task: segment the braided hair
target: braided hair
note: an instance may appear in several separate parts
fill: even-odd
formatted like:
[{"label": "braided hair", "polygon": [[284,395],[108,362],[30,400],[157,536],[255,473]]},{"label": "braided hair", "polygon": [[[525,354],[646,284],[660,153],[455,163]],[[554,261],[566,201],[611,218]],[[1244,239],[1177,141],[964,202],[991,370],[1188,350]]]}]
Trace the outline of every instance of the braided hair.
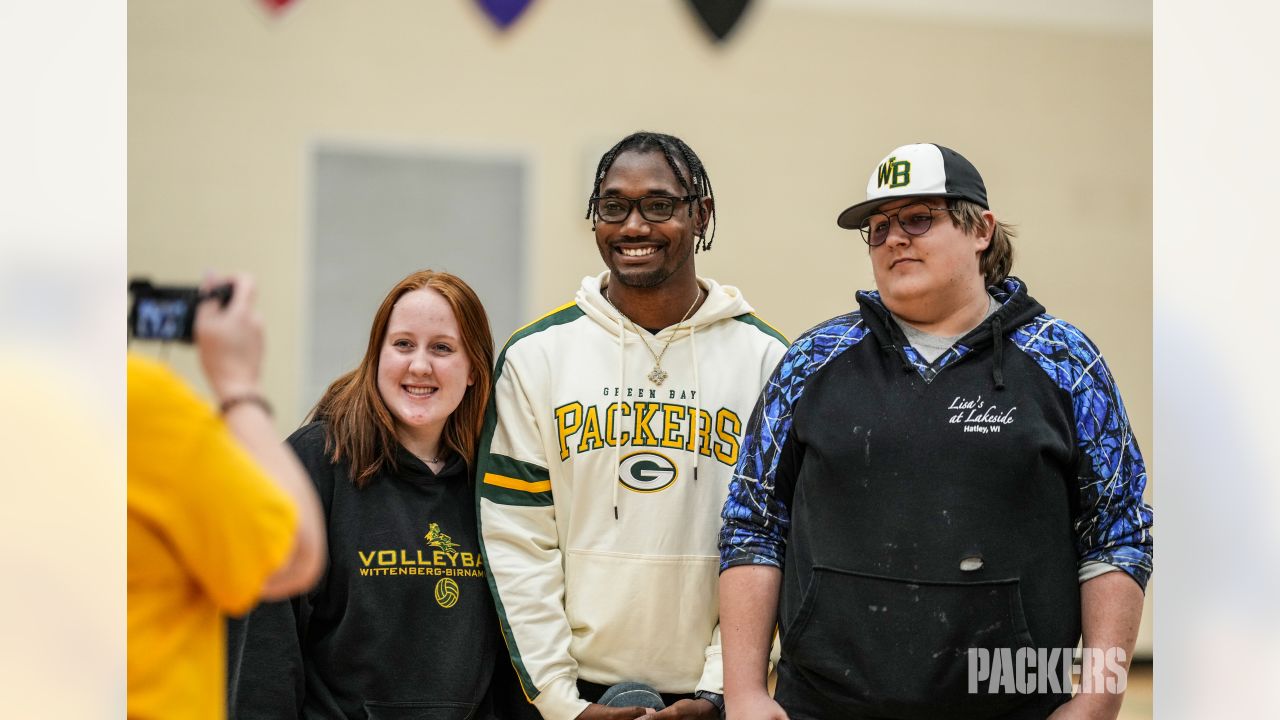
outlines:
[{"label": "braided hair", "polygon": [[[714,195],[709,177],[700,159],[684,141],[672,135],[641,131],[627,136],[616,144],[601,157],[595,175],[591,197],[598,196],[603,180],[619,154],[629,151],[640,152],[661,151],[673,173],[687,194],[695,196],[699,199],[710,198],[714,201]],[[713,201],[710,221],[699,234],[695,250],[710,250],[715,235],[715,207]],[[587,206],[586,219],[592,219],[594,206],[590,197]],[[689,177],[680,169],[677,156],[687,169]],[[689,217],[693,216],[694,203],[689,203]],[[707,233],[708,225],[711,231],[708,238]]]}]

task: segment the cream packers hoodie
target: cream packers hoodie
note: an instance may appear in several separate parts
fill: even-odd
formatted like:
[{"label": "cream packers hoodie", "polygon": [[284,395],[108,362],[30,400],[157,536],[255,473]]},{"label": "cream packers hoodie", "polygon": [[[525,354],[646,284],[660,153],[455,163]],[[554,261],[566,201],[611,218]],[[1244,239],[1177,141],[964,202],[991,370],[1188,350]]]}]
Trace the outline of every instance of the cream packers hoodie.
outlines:
[{"label": "cream packers hoodie", "polygon": [[[765,382],[786,349],[786,339],[754,315],[737,288],[698,278],[708,297],[691,319],[653,335],[627,321],[601,294],[605,274],[585,278],[575,300],[514,333],[500,355],[480,445],[477,472],[478,509],[485,562],[507,645],[525,692],[546,719],[571,720],[587,706],[575,687],[578,678],[606,685],[626,680],[644,682],[663,692],[723,691],[718,620],[718,536],[721,512],[748,418]],[[669,338],[660,366],[668,375],[659,386],[648,377]]]}]

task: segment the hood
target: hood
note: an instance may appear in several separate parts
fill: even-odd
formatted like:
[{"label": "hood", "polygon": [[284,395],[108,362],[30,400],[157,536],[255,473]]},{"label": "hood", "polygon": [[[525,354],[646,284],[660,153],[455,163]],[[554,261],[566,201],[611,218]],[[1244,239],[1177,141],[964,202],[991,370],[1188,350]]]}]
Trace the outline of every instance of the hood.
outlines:
[{"label": "hood", "polygon": [[[753,308],[747,303],[738,289],[734,286],[722,285],[711,279],[699,277],[696,282],[707,292],[707,297],[696,313],[683,323],[677,323],[679,329],[673,326],[664,329],[655,336],[665,341],[669,333],[676,332],[676,339],[692,331],[721,320],[752,312]],[[623,323],[620,313],[604,297],[602,289],[610,274],[606,271],[598,275],[584,277],[575,298],[576,303],[586,315],[612,335],[619,335]]]},{"label": "hood", "polygon": [[[993,376],[997,390],[1004,389],[1002,342],[993,342],[993,338],[1004,338],[1012,331],[1045,311],[1044,307],[1027,293],[1026,284],[1018,278],[1010,276],[999,286],[987,287],[987,292],[1002,306],[958,341],[956,345],[962,345],[972,350],[993,346]],[[892,321],[878,291],[858,291],[857,299],[863,318],[872,334],[885,351],[897,353],[906,371],[914,371],[914,366],[905,353],[906,338],[896,323]]]}]

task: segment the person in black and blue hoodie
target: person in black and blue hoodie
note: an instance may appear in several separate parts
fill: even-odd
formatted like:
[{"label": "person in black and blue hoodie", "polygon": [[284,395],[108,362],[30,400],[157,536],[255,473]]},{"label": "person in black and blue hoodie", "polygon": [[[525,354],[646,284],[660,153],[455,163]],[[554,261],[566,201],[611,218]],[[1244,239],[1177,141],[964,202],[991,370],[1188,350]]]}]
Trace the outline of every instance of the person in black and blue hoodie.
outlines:
[{"label": "person in black and blue hoodie", "polygon": [[[977,168],[953,150],[930,143],[899,146],[881,161],[868,182],[867,198],[840,213],[839,226],[862,231],[878,291],[857,293],[858,309],[814,327],[791,345],[754,407],[723,513],[720,578],[726,709],[733,718],[973,718],[1116,717],[1122,698],[1122,680],[1136,639],[1146,584],[1152,571],[1151,508],[1142,501],[1146,469],[1112,376],[1095,345],[1077,328],[1047,313],[1012,271],[1012,229],[993,215]],[[987,681],[996,658],[1068,658],[1080,639],[1091,658],[1107,656],[1102,683],[1076,695],[1031,665],[1022,664],[1016,685]],[[766,690],[766,663],[775,622],[781,629],[781,653],[773,698]]]}]

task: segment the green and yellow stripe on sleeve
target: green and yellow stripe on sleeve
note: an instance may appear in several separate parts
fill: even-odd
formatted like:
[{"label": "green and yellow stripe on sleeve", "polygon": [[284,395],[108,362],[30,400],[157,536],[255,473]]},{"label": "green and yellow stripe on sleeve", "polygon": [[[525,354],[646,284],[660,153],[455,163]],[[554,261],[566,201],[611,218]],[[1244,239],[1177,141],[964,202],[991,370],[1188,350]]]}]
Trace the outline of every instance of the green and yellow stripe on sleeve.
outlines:
[{"label": "green and yellow stripe on sleeve", "polygon": [[500,504],[536,507],[552,506],[553,499],[549,474],[546,469],[530,463],[522,462],[499,454],[491,454],[486,457],[486,461],[480,475],[479,492],[480,497]]}]

